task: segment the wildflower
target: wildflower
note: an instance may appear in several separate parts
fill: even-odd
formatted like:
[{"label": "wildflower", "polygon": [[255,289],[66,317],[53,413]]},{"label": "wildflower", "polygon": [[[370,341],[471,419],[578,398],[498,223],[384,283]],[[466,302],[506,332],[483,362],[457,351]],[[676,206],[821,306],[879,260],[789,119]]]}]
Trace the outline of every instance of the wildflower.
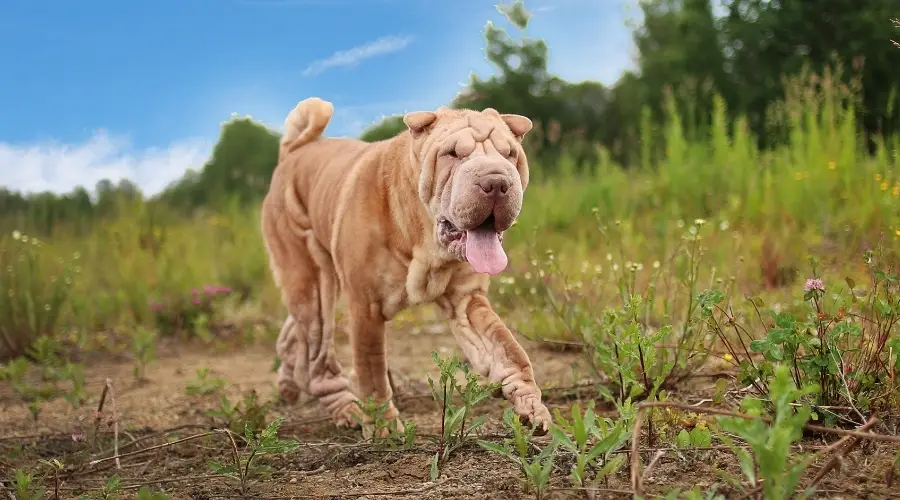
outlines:
[{"label": "wildflower", "polygon": [[895,197],[900,197],[900,183],[897,183],[892,189],[892,195]]},{"label": "wildflower", "polygon": [[699,219],[695,219],[694,223],[698,226],[702,226],[706,224],[706,220],[701,218],[697,218]]},{"label": "wildflower", "polygon": [[835,170],[836,168],[836,163],[833,161],[829,161],[828,164],[828,169],[831,170]]},{"label": "wildflower", "polygon": [[884,181],[883,180],[880,184],[880,188],[882,191],[886,191],[887,190],[889,186],[888,182]]},{"label": "wildflower", "polygon": [[657,259],[656,261],[654,261],[652,265],[654,269],[659,269],[661,264],[660,263]]},{"label": "wildflower", "polygon": [[727,231],[729,227],[729,224],[727,220],[722,220],[719,226],[719,227],[722,232]]},{"label": "wildflower", "polygon": [[614,272],[617,272],[619,269],[619,265],[614,263],[612,268]]},{"label": "wildflower", "polygon": [[874,178],[875,178],[876,181],[881,181],[882,179],[882,178],[881,174],[875,174]]},{"label": "wildflower", "polygon": [[606,259],[607,261],[611,261],[613,257],[611,253],[607,253],[606,255]]},{"label": "wildflower", "polygon": [[698,234],[698,230],[697,227],[692,225],[689,229],[689,233],[692,235],[694,235]]},{"label": "wildflower", "polygon": [[899,229],[895,231],[895,236],[900,237],[900,229]]},{"label": "wildflower", "polygon": [[16,230],[12,232],[12,238],[17,241],[18,241],[21,239],[22,235],[22,233],[17,230]]},{"label": "wildflower", "polygon": [[804,287],[804,292],[817,291],[824,291],[825,289],[823,280],[810,278],[806,280]]},{"label": "wildflower", "polygon": [[724,360],[729,362],[733,360],[734,359],[732,355],[728,353],[726,353],[723,357]]}]

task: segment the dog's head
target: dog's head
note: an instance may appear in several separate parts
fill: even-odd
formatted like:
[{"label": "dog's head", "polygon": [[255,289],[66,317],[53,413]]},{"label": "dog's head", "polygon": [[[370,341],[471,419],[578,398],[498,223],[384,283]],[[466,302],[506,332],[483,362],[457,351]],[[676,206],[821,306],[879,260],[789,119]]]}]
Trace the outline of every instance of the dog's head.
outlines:
[{"label": "dog's head", "polygon": [[532,128],[531,120],[521,115],[501,114],[489,107],[482,112],[442,108],[434,112],[415,112],[405,115],[404,120],[413,138],[412,161],[418,172],[419,197],[427,207],[433,219],[437,243],[461,261],[468,261],[476,272],[498,274],[506,268],[507,258],[502,246],[503,232],[512,226],[519,214],[529,175],[528,164],[521,143],[524,137]]}]

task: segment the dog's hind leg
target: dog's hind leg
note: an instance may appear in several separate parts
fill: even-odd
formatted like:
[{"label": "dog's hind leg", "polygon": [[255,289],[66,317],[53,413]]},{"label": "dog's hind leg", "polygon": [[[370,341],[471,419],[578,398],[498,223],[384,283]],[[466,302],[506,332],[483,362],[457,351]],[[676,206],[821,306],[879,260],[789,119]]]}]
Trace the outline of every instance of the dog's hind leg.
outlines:
[{"label": "dog's hind leg", "polygon": [[351,415],[357,399],[350,389],[350,383],[336,357],[334,349],[335,307],[338,291],[337,278],[330,256],[316,240],[311,231],[290,223],[286,217],[269,217],[263,216],[263,229],[272,268],[290,316],[283,325],[276,347],[281,363],[277,380],[280,393],[289,402],[296,401],[301,391],[316,397],[327,409],[338,425],[357,425]]}]

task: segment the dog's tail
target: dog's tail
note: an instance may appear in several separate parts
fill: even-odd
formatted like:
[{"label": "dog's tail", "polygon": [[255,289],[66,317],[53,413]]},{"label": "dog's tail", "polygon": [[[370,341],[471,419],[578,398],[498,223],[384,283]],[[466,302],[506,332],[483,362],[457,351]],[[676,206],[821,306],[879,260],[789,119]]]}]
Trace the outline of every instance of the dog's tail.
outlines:
[{"label": "dog's tail", "polygon": [[300,147],[315,140],[320,137],[333,115],[334,108],[331,103],[316,97],[311,97],[299,102],[294,109],[290,112],[285,120],[285,131],[280,143],[279,157],[281,158]]}]

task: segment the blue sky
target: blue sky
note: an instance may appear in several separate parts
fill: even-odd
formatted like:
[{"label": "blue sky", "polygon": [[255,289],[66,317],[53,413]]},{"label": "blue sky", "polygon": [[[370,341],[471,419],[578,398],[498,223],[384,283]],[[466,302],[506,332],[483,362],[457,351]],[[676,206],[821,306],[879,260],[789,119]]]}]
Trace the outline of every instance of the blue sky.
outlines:
[{"label": "blue sky", "polygon": [[[483,55],[483,28],[488,20],[506,26],[490,0],[86,0],[4,0],[0,5],[0,57],[4,67],[0,90],[0,184],[24,191],[68,191],[80,183],[91,189],[101,178],[131,178],[151,195],[182,175],[186,168],[201,168],[222,125],[233,113],[250,116],[277,130],[296,101],[315,94],[334,103],[337,112],[326,135],[354,135],[384,115],[434,108],[450,101],[463,87],[471,72],[486,76],[492,72]],[[525,0],[534,16],[526,34],[545,39],[549,45],[551,70],[570,80],[593,79],[612,84],[631,63],[632,42],[624,21],[638,12],[632,0]]]}]

